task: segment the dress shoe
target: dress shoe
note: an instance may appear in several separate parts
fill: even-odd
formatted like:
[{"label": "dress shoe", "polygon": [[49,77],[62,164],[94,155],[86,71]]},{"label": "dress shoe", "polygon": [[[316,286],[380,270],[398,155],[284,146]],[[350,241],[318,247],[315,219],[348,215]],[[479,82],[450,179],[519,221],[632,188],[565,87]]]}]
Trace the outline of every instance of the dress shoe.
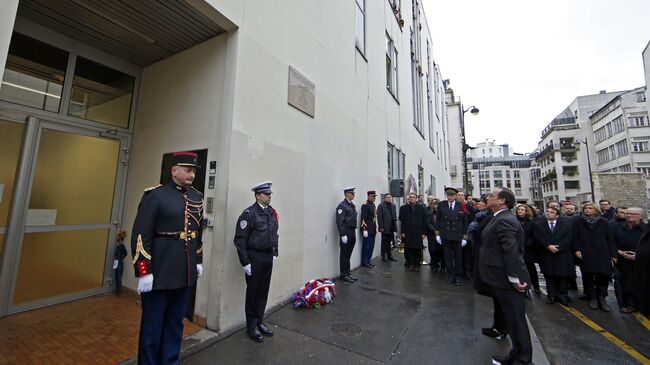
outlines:
[{"label": "dress shoe", "polygon": [[588,304],[590,308],[594,310],[598,309],[598,301],[595,299],[590,299]]},{"label": "dress shoe", "polygon": [[348,276],[344,276],[340,278],[342,279],[341,280],[345,282],[352,283],[356,282]]},{"label": "dress shoe", "polygon": [[492,327],[488,328],[482,328],[482,331],[481,329],[483,335],[488,337],[498,339],[496,340],[501,340],[507,337],[507,333],[504,333]]},{"label": "dress shoe", "polygon": [[568,306],[570,306],[569,302],[566,297],[562,296],[561,296],[557,298],[557,301],[564,306],[570,307]]},{"label": "dress shoe", "polygon": [[263,337],[259,330],[256,327],[255,329],[247,331],[249,337],[254,341],[260,343],[258,342],[263,342]]},{"label": "dress shoe", "polygon": [[634,313],[634,309],[632,307],[628,306],[622,306],[621,311],[621,312],[625,314],[629,314]]},{"label": "dress shoe", "polygon": [[371,268],[374,267],[369,264],[361,264],[362,267],[369,268]]},{"label": "dress shoe", "polygon": [[606,297],[599,297],[598,300],[598,304],[601,310],[606,311],[604,312],[609,312],[611,311],[611,307],[607,304],[606,299]]},{"label": "dress shoe", "polygon": [[509,354],[507,355],[493,355],[492,359],[494,364],[495,363],[504,365],[508,365],[513,363],[514,362],[514,358]]},{"label": "dress shoe", "polygon": [[554,297],[550,296],[548,296],[547,299],[547,304],[553,304],[557,301],[556,300]]},{"label": "dress shoe", "polygon": [[353,275],[348,275],[348,278],[352,279],[354,281],[360,280],[358,278],[351,276]]},{"label": "dress shoe", "polygon": [[396,262],[397,260],[391,256],[388,256],[388,260],[391,261]]},{"label": "dress shoe", "polygon": [[414,269],[415,272],[419,272],[420,270],[420,265],[416,265],[415,264]]},{"label": "dress shoe", "polygon": [[370,263],[366,264],[368,265],[368,267],[372,268],[376,266],[375,264]]},{"label": "dress shoe", "polygon": [[386,261],[387,261],[386,257],[382,255],[381,260],[385,262]]},{"label": "dress shoe", "polygon": [[461,281],[457,279],[455,281],[455,285],[457,286],[461,286]]},{"label": "dress shoe", "polygon": [[265,336],[269,336],[270,337],[274,335],[273,331],[272,331],[263,323],[257,327],[260,333]]},{"label": "dress shoe", "polygon": [[452,278],[447,278],[447,283],[450,284],[454,284],[454,279]]}]

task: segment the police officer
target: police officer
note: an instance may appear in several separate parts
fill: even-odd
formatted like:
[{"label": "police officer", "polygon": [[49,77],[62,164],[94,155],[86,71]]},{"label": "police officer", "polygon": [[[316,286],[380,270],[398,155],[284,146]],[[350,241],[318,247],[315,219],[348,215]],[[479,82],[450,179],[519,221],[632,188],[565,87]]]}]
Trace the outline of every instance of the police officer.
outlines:
[{"label": "police officer", "polygon": [[238,218],[234,240],[240,262],[243,267],[247,284],[245,304],[245,309],[247,328],[247,332],[250,338],[256,342],[263,342],[263,336],[273,336],[273,332],[263,323],[263,318],[267,301],[274,259],[278,257],[278,216],[276,211],[270,206],[272,190],[272,182],[268,181],[257,185],[251,189],[254,193],[256,202],[245,210]]},{"label": "police officer", "polygon": [[340,274],[341,280],[349,283],[353,283],[358,279],[350,275],[350,260],[356,241],[355,231],[357,226],[357,212],[353,200],[355,196],[355,188],[344,188],[345,199],[336,207],[336,222],[338,231],[340,238]]},{"label": "police officer", "polygon": [[442,245],[443,249],[447,274],[447,283],[461,286],[461,276],[463,272],[461,247],[463,247],[467,244],[468,214],[462,208],[461,203],[456,201],[458,190],[451,187],[446,187],[447,201],[439,203],[437,213],[436,242]]},{"label": "police officer", "polygon": [[189,289],[202,274],[202,232],[201,227],[204,204],[202,194],[191,186],[198,168],[197,155],[191,152],[179,152],[172,155],[173,165],[171,169],[172,182],[146,189],[139,206],[132,231],[131,244],[135,274],[138,279],[138,291],[141,295],[142,312],[139,341],[138,364],[178,364],[183,330],[183,318],[186,311]]}]

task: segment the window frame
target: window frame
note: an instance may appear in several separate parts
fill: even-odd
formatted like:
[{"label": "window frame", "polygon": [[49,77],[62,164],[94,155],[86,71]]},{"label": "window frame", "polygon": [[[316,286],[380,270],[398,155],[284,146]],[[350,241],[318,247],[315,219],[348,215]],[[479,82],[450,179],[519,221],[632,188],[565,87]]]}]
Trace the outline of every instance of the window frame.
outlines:
[{"label": "window frame", "polygon": [[[367,37],[366,36],[366,25],[367,21],[366,16],[366,0],[355,0],[355,47],[365,59],[367,42],[366,41]],[[362,40],[363,44],[360,46],[357,32],[358,30],[359,24],[357,24],[357,12],[360,12],[362,14],[363,24],[362,34],[363,38]]]}]

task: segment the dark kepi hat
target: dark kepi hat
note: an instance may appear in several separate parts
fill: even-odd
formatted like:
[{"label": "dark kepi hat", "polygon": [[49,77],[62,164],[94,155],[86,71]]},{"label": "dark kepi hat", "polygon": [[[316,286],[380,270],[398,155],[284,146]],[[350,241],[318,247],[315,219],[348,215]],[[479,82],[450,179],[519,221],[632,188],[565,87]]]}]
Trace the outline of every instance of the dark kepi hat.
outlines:
[{"label": "dark kepi hat", "polygon": [[453,194],[457,194],[459,191],[456,189],[452,187],[445,187],[445,191],[448,195]]},{"label": "dark kepi hat", "polygon": [[251,189],[255,194],[261,193],[270,194],[272,193],[271,186],[272,188],[272,183],[271,181],[267,181],[259,184],[255,186]]},{"label": "dark kepi hat", "polygon": [[375,195],[377,195],[375,190],[368,190],[367,193],[368,196]]},{"label": "dark kepi hat", "polygon": [[350,187],[346,188],[343,190],[345,194],[346,193],[355,193],[355,188],[353,187]]},{"label": "dark kepi hat", "polygon": [[172,156],[172,160],[173,166],[186,166],[198,168],[202,167],[198,163],[198,155],[193,152],[175,152]]}]

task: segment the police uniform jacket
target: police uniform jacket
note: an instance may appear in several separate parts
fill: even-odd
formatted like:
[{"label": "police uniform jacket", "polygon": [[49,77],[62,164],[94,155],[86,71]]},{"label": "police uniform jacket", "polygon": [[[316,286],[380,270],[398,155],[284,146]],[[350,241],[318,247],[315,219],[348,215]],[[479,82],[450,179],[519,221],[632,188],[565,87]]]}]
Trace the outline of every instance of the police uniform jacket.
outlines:
[{"label": "police uniform jacket", "polygon": [[467,231],[469,223],[469,218],[467,212],[462,209],[460,202],[455,202],[453,211],[451,210],[448,201],[443,201],[439,203],[437,211],[437,225],[436,234],[440,236],[443,240],[456,241],[467,240]]},{"label": "police uniform jacket", "polygon": [[193,285],[198,278],[196,265],[202,263],[202,231],[203,197],[201,193],[192,187],[183,187],[171,182],[165,185],[147,189],[144,194],[139,205],[131,236],[131,249],[136,278],[150,274],[154,276],[153,289],[176,289]]},{"label": "police uniform jacket", "polygon": [[362,205],[361,210],[361,230],[367,230],[369,235],[374,235],[377,231],[377,220],[376,207],[374,203],[367,202]]},{"label": "police uniform jacket", "polygon": [[340,236],[353,236],[357,225],[357,213],[355,205],[346,199],[345,199],[336,207],[336,223],[339,235]]},{"label": "police uniform jacket", "polygon": [[264,208],[256,202],[241,213],[238,219],[234,241],[241,265],[245,266],[250,263],[248,250],[258,251],[271,253],[275,256],[278,256],[278,234],[279,222],[277,212],[270,205]]}]

